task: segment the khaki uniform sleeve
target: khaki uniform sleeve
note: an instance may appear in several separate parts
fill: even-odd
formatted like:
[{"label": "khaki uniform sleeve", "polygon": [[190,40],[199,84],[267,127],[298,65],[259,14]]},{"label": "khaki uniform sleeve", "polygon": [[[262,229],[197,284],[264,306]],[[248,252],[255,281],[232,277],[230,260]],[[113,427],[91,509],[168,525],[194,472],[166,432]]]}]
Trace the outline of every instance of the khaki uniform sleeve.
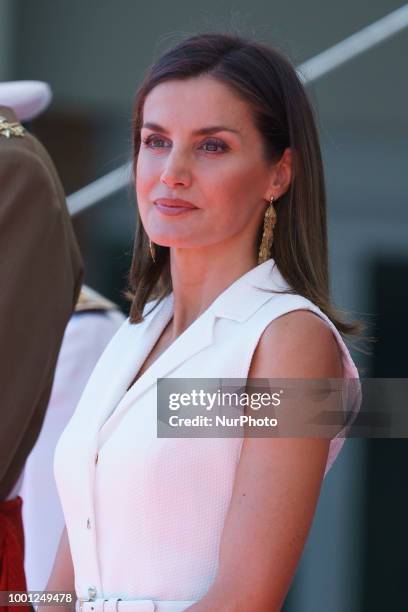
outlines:
[{"label": "khaki uniform sleeve", "polygon": [[0,396],[0,500],[7,496],[22,470],[26,459],[39,434],[50,395],[57,358],[66,325],[75,306],[80,289],[83,273],[82,261],[72,228],[65,201],[61,196],[60,187],[47,163],[35,149],[0,138],[0,371],[1,375]]}]

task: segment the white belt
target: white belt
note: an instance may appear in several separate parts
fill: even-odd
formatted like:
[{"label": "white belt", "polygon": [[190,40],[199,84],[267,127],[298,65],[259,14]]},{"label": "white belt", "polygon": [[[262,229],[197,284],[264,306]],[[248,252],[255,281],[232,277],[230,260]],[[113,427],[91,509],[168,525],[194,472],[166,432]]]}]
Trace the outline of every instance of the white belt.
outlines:
[{"label": "white belt", "polygon": [[182,612],[197,602],[193,600],[178,601],[172,600],[160,600],[142,599],[124,600],[117,598],[108,598],[110,599],[96,598],[98,599],[84,601],[76,600],[76,608],[77,612],[150,612]]}]

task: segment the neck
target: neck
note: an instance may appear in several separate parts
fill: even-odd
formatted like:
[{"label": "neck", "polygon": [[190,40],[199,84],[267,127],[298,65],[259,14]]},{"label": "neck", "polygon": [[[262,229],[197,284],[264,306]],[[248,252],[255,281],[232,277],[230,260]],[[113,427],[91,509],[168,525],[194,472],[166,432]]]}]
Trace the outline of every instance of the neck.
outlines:
[{"label": "neck", "polygon": [[204,312],[219,295],[235,281],[257,265],[257,253],[232,248],[228,254],[225,247],[221,248],[211,245],[212,246],[194,249],[170,248],[170,268],[172,280],[174,301],[174,311],[171,327],[171,335],[173,339],[179,335],[199,316]]}]

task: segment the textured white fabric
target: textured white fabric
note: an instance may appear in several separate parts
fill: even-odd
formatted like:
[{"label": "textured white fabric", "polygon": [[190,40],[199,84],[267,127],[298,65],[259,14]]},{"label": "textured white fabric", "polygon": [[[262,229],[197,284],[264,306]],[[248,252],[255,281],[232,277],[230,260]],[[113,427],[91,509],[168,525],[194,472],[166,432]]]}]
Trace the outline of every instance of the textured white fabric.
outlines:
[{"label": "textured white fabric", "polygon": [[[86,597],[90,587],[95,589],[98,597],[121,597],[125,599],[198,600],[207,592],[216,574],[219,543],[233,487],[235,471],[241,452],[242,438],[156,438],[157,378],[247,378],[251,359],[262,332],[273,319],[292,310],[309,309],[321,316],[331,328],[342,351],[345,377],[358,378],[358,372],[340,335],[329,319],[313,303],[298,295],[278,295],[266,290],[289,288],[272,259],[244,274],[231,285],[161,354],[128,391],[126,390],[174,312],[172,294],[151,311],[152,304],[147,304],[145,321],[133,326],[127,319],[110,343],[96,366],[73,417],[58,442],[54,462],[54,469],[65,516],[74,564],[77,596]],[[333,463],[344,441],[336,438],[331,442],[325,475]],[[347,398],[349,410],[358,411],[361,397]]]},{"label": "textured white fabric", "polygon": [[64,526],[64,521],[53,473],[53,457],[57,441],[73,413],[90,375],[107,344],[124,320],[124,315],[118,311],[102,311],[73,314],[67,325],[57,363],[51,396],[40,435],[27,460],[24,473],[24,480],[21,488],[23,520],[25,537],[25,568],[28,590],[43,590],[50,575],[60,537]]}]

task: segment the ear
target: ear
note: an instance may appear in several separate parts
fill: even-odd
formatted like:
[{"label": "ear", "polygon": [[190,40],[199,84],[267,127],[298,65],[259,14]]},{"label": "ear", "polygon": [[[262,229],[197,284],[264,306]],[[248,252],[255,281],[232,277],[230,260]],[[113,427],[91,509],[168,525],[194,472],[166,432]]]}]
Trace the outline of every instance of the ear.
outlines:
[{"label": "ear", "polygon": [[289,147],[284,150],[284,151],[279,161],[274,164],[271,170],[271,179],[268,186],[268,190],[265,195],[266,200],[270,201],[272,194],[275,200],[279,199],[288,189],[292,180],[293,170],[293,150]]}]

